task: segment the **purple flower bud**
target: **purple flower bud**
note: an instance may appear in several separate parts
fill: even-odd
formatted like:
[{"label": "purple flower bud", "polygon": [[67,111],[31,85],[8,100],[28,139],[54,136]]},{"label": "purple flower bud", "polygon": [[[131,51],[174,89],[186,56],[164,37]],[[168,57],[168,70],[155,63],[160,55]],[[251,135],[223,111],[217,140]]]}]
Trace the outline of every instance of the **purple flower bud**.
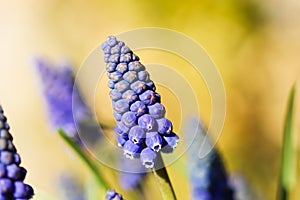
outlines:
[{"label": "purple flower bud", "polygon": [[156,158],[156,154],[153,150],[148,147],[143,149],[140,155],[140,158],[143,164],[146,168],[153,168],[155,163]]},{"label": "purple flower bud", "polygon": [[124,54],[132,52],[129,47],[125,46],[124,45],[121,49],[120,53],[123,54]]},{"label": "purple flower bud", "polygon": [[113,82],[117,82],[121,80],[122,80],[122,74],[120,72],[116,71],[115,72],[109,73],[108,74],[109,79],[113,81]]},{"label": "purple flower bud", "polygon": [[131,111],[124,113],[121,119],[122,123],[126,126],[130,128],[131,127],[135,125],[136,125],[136,116],[134,112],[129,112]]},{"label": "purple flower bud", "polygon": [[153,129],[155,125],[155,121],[152,117],[152,116],[148,114],[146,114],[142,115],[141,117],[139,117],[138,121],[138,125],[145,129],[147,129],[149,131]]},{"label": "purple flower bud", "polygon": [[115,111],[114,110],[113,114],[116,120],[119,121],[121,120],[122,115]]},{"label": "purple flower bud", "polygon": [[171,147],[173,149],[175,149],[179,141],[179,137],[174,133],[173,132],[169,134],[163,136],[163,138],[167,145]]},{"label": "purple flower bud", "polygon": [[156,90],[155,83],[154,85],[153,81],[150,81],[146,83],[147,86],[150,90],[155,91]]},{"label": "purple flower bud", "polygon": [[172,132],[172,125],[171,121],[165,118],[160,118],[162,119],[158,119],[156,120],[158,128],[158,132],[161,134],[168,134]]},{"label": "purple flower bud", "polygon": [[117,101],[114,105],[114,110],[119,113],[121,114],[127,112],[129,109],[129,104],[125,99],[121,99]]},{"label": "purple flower bud", "polygon": [[115,132],[116,132],[121,135],[128,134],[129,130],[130,129],[121,122],[118,122],[115,128]]},{"label": "purple flower bud", "polygon": [[128,138],[126,135],[125,137],[120,135],[117,135],[117,142],[119,147],[123,147],[126,142],[128,139]]},{"label": "purple flower bud", "polygon": [[147,86],[145,82],[141,81],[137,81],[133,83],[132,83],[130,87],[132,90],[138,94],[140,94],[144,92],[147,88]]},{"label": "purple flower bud", "polygon": [[0,163],[0,178],[2,178],[6,176],[6,169],[4,164],[2,163]]},{"label": "purple flower bud", "polygon": [[127,91],[123,93],[122,98],[127,100],[129,104],[130,104],[136,101],[137,99],[138,101],[138,97],[137,95],[134,91],[130,90],[127,90]]},{"label": "purple flower bud", "polygon": [[132,83],[136,81],[137,79],[137,75],[135,71],[129,71],[127,72],[123,75],[123,79],[130,83]]},{"label": "purple flower bud", "polygon": [[107,44],[104,44],[105,46],[108,45],[111,47],[115,46],[117,44],[117,40],[115,36],[109,36],[108,35],[107,40],[105,43]]},{"label": "purple flower bud", "polygon": [[149,114],[154,118],[161,118],[165,116],[165,109],[163,105],[159,103],[155,103],[155,104],[148,107],[149,111]]},{"label": "purple flower bud", "polygon": [[150,80],[150,76],[148,72],[144,70],[145,71],[142,71],[138,72],[138,79],[142,81],[147,82]]},{"label": "purple flower bud", "polygon": [[9,194],[11,194],[14,190],[14,188],[13,181],[7,178],[3,178],[1,179],[0,180],[0,192],[1,194],[9,196]]},{"label": "purple flower bud", "polygon": [[114,89],[115,83],[111,80],[108,81],[108,86],[110,89]]},{"label": "purple flower bud", "polygon": [[111,49],[111,54],[116,54],[120,52],[122,47],[124,44],[123,42],[119,42],[118,45],[113,46]]},{"label": "purple flower bud", "polygon": [[147,112],[147,108],[144,103],[140,101],[138,101],[134,102],[130,107],[130,110],[136,113],[136,116],[139,117]]},{"label": "purple flower bud", "polygon": [[105,54],[104,60],[105,62],[109,62],[109,60],[110,54]]},{"label": "purple flower bud", "polygon": [[119,62],[119,55],[117,54],[113,54],[108,57],[108,62],[117,63]]},{"label": "purple flower bud", "polygon": [[119,100],[122,96],[122,95],[118,90],[114,89],[113,88],[110,92],[110,98],[114,101],[115,101]]},{"label": "purple flower bud", "polygon": [[8,131],[9,130],[3,129],[1,130],[0,131],[0,137],[4,139],[8,139],[6,140],[11,141],[12,140],[12,136],[11,135]]},{"label": "purple flower bud", "polygon": [[105,47],[103,44],[102,48],[105,54],[106,54],[110,53],[111,47],[107,45]]},{"label": "purple flower bud", "polygon": [[136,61],[129,63],[128,66],[130,71],[136,71],[136,72],[140,71],[145,70],[145,68],[140,62]]},{"label": "purple flower bud", "polygon": [[14,198],[16,199],[20,198],[18,199],[27,199],[32,193],[33,195],[33,191],[32,187],[20,181],[16,181],[14,184],[14,190],[15,188],[14,194]]},{"label": "purple flower bud", "polygon": [[126,81],[125,80],[121,80],[121,81],[116,83],[115,85],[115,89],[119,90],[118,91],[122,93],[126,91],[128,89],[129,89],[130,84]]},{"label": "purple flower bud", "polygon": [[7,140],[3,139],[0,139],[0,150],[5,150],[7,147]]},{"label": "purple flower bud", "polygon": [[141,152],[141,146],[137,144],[135,144],[130,140],[126,141],[126,142],[123,147],[124,149],[123,148],[124,152],[124,155],[128,158],[132,159],[138,157],[140,152]]},{"label": "purple flower bud", "polygon": [[18,166],[21,162],[21,159],[18,153],[15,153],[14,156],[14,161]]},{"label": "purple flower bud", "polygon": [[116,68],[116,69],[119,73],[124,74],[127,70],[128,72],[128,68],[126,63],[119,63]]},{"label": "purple flower bud", "polygon": [[132,61],[139,61],[140,60],[138,56],[133,53],[132,54]]},{"label": "purple flower bud", "polygon": [[150,132],[146,134],[146,139],[145,141],[146,145],[154,151],[158,152],[161,148],[162,146],[162,139],[160,135],[156,132]]},{"label": "purple flower bud", "polygon": [[121,54],[120,57],[120,62],[130,63],[128,62],[132,61],[131,53],[127,53],[125,54]]},{"label": "purple flower bud", "polygon": [[11,164],[14,160],[14,156],[12,152],[8,151],[2,151],[1,154],[0,159],[1,163],[3,163],[7,165]]},{"label": "purple flower bud", "polygon": [[19,167],[19,166],[15,164],[11,164],[6,167],[7,171],[7,174],[8,178],[15,180],[18,180],[23,181],[26,175],[26,171],[27,172],[23,167]]},{"label": "purple flower bud", "polygon": [[139,126],[135,126],[130,129],[129,134],[128,136],[131,141],[136,144],[141,144],[146,137],[146,133],[144,129]]},{"label": "purple flower bud", "polygon": [[123,200],[123,199],[122,195],[118,193],[114,190],[108,190],[106,193],[106,195],[105,200]]},{"label": "purple flower bud", "polygon": [[107,73],[108,71],[110,73],[115,71],[116,69],[116,63],[107,63],[106,66]]},{"label": "purple flower bud", "polygon": [[160,102],[160,96],[156,93],[150,90],[146,90],[145,92],[140,95],[139,96],[140,100],[144,103],[148,105],[151,105],[157,102]]}]

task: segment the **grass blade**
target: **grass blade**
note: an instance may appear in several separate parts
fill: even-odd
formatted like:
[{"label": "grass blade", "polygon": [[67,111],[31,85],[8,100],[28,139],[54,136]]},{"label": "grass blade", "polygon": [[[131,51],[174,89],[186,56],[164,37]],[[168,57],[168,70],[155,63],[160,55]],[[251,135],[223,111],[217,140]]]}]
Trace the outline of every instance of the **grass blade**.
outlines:
[{"label": "grass blade", "polygon": [[281,163],[280,176],[278,192],[278,199],[280,200],[284,200],[288,199],[288,195],[293,185],[295,185],[296,181],[296,159],[297,157],[296,142],[294,130],[294,120],[295,94],[296,88],[294,85],[290,93],[288,102],[284,128],[283,139],[282,154]]},{"label": "grass blade", "polygon": [[74,151],[79,157],[87,166],[91,171],[99,184],[102,187],[106,190],[110,188],[109,185],[103,177],[103,176],[98,169],[96,165],[93,161],[89,159],[89,157],[79,145],[75,142],[66,134],[64,130],[60,129],[58,129],[58,132],[59,134],[64,140]]}]

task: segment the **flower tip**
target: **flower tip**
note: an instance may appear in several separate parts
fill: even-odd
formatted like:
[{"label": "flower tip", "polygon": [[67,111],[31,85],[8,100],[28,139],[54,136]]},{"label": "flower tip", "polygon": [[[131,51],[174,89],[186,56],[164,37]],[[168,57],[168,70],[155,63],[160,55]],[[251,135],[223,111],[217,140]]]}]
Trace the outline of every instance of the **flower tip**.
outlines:
[{"label": "flower tip", "polygon": [[153,168],[154,166],[154,165],[156,158],[156,154],[153,150],[148,147],[144,149],[143,149],[141,153],[140,158],[142,162],[143,165],[147,168]]}]

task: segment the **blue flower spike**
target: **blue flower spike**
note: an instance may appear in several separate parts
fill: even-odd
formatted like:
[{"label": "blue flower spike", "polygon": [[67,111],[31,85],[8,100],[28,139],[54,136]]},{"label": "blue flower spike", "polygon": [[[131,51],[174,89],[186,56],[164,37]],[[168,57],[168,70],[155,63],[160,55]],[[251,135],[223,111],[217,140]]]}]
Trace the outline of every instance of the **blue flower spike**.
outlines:
[{"label": "blue flower spike", "polygon": [[[192,118],[187,124],[185,129],[186,137],[186,141],[193,141],[193,142],[187,152],[187,160],[189,164],[188,167],[192,193],[192,199],[206,199],[223,200],[221,199],[231,200],[235,199],[234,196],[234,192],[232,186],[230,185],[229,178],[227,174],[221,157],[208,136],[201,122],[196,118]],[[199,151],[207,151],[207,155],[203,157],[199,158]],[[196,136],[193,135],[197,129]]]},{"label": "blue flower spike", "polygon": [[12,142],[13,138],[9,131],[9,126],[7,122],[7,118],[4,115],[2,108],[0,104],[0,162],[0,199],[20,199],[24,200],[31,199],[34,194],[33,188],[29,185],[23,182],[25,178],[27,172],[25,168],[19,166],[21,161],[20,162],[20,157],[13,143]]},{"label": "blue flower spike", "polygon": [[[73,74],[72,68],[69,64],[65,64],[53,65],[46,60],[41,58],[37,58],[34,63],[40,77],[42,89],[44,94],[44,98],[46,103],[49,119],[52,128],[56,130],[61,127],[64,131],[65,130],[69,137],[70,137],[75,141],[81,145],[81,141],[76,127],[75,120],[81,122],[91,118],[92,114],[80,94],[79,88],[75,84],[75,78]],[[111,91],[110,97],[114,99],[118,98],[118,97],[115,91]]]},{"label": "blue flower spike", "polygon": [[106,193],[106,195],[105,200],[124,200],[124,199],[121,194],[118,193],[114,190],[108,190]]},{"label": "blue flower spike", "polygon": [[113,36],[109,36],[106,41],[102,44],[102,49],[105,54],[104,60],[106,63],[106,69],[109,80],[108,86],[111,88],[110,95],[114,111],[114,116],[117,122],[116,130],[117,136],[118,146],[123,147],[124,154],[131,159],[139,157],[143,165],[147,168],[153,168],[157,155],[160,151],[167,153],[172,152],[177,145],[179,138],[173,131],[172,122],[165,117],[166,112],[165,108],[161,103],[161,96],[156,92],[156,88],[151,78],[144,65],[139,61],[139,57],[134,54],[123,42],[119,41]]}]

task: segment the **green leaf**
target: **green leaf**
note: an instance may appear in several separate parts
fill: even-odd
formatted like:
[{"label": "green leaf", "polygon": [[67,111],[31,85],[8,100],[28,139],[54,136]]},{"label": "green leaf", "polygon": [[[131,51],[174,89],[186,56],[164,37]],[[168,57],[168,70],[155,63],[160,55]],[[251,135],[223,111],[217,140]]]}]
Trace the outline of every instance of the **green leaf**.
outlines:
[{"label": "green leaf", "polygon": [[[93,200],[104,199],[106,192],[107,191],[102,188],[99,188],[96,183],[94,178],[90,176],[89,176],[87,180],[85,185],[86,191],[86,199],[89,200]],[[99,198],[100,197],[102,198]]]},{"label": "green leaf", "polygon": [[60,129],[58,129],[58,132],[59,134],[70,147],[71,147],[81,160],[85,163],[92,173],[100,186],[104,188],[106,190],[110,188],[108,183],[107,182],[103,177],[104,177],[98,169],[97,165],[93,162],[84,150],[74,141],[66,134],[64,130]]},{"label": "green leaf", "polygon": [[152,170],[158,186],[162,195],[163,200],[176,200],[176,196],[170,180],[166,169],[164,166],[164,163],[162,157],[160,153],[158,153],[155,165],[155,169]]},{"label": "green leaf", "polygon": [[296,89],[295,85],[294,85],[290,93],[288,102],[284,128],[283,139],[282,154],[281,165],[279,185],[279,199],[283,200],[288,199],[288,195],[292,187],[295,185],[296,181],[296,157],[297,159],[296,141],[294,127],[294,121],[295,93]]}]

